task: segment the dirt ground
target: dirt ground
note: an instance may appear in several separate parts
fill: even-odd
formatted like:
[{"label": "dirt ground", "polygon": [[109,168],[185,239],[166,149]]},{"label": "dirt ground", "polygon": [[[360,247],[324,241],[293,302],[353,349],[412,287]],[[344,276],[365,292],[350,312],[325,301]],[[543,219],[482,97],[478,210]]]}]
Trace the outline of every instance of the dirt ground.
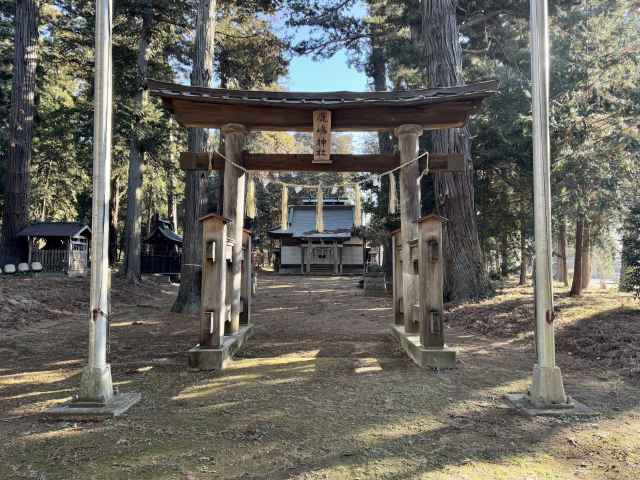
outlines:
[{"label": "dirt ground", "polygon": [[140,391],[144,398],[124,417],[102,423],[53,422],[42,415],[48,408],[68,400],[77,388],[87,346],[88,280],[52,277],[0,279],[0,479],[236,479],[240,480],[321,479],[640,479],[640,310],[630,297],[593,288],[580,299],[570,299],[561,288],[558,295],[558,363],[562,369],[567,392],[600,413],[595,418],[526,418],[504,405],[503,394],[526,391],[533,365],[531,288],[506,287],[497,297],[482,303],[448,306],[447,341],[459,350],[458,369],[442,372],[420,370],[401,354],[387,332],[391,319],[390,298],[364,298],[355,277],[282,277],[261,275],[255,307],[256,334],[231,367],[222,374],[187,371],[185,351],[196,343],[197,317],[168,313],[177,287],[151,277],[140,287],[131,288],[114,279],[110,357],[115,385],[122,391]]}]

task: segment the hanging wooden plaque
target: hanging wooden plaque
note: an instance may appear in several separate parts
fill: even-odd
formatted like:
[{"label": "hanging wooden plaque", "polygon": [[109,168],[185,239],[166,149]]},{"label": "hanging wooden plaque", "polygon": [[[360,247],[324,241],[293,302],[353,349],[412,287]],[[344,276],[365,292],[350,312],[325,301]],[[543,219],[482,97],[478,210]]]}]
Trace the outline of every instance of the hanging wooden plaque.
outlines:
[{"label": "hanging wooden plaque", "polygon": [[313,146],[314,150],[313,163],[331,163],[331,111],[325,110],[313,111]]}]

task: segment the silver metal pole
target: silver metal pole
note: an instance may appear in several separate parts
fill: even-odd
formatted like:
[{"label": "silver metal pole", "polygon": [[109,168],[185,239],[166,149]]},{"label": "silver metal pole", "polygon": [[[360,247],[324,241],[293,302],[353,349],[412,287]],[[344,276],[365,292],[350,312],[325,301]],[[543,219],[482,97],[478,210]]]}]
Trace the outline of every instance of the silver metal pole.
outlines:
[{"label": "silver metal pole", "polygon": [[552,270],[551,202],[550,181],[550,156],[548,115],[549,93],[549,56],[548,7],[547,0],[531,0],[531,18],[532,58],[533,142],[534,206],[536,270],[535,275],[535,292],[538,366],[534,370],[534,380],[531,394],[541,403],[556,403],[565,401],[564,391],[560,372],[555,363],[555,353]]},{"label": "silver metal pole", "polygon": [[109,307],[110,273],[108,261],[109,209],[111,166],[112,121],[112,60],[111,56],[112,8],[112,0],[96,0],[95,76],[93,170],[92,237],[90,299],[90,331],[88,364],[82,373],[80,396],[83,400],[109,401],[113,396],[110,367],[107,363],[107,338]]}]

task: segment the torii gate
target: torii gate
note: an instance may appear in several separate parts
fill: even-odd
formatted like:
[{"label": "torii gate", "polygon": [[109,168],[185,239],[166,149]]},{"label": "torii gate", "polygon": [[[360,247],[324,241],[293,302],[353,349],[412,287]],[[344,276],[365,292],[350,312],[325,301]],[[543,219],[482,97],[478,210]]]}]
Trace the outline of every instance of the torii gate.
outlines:
[{"label": "torii gate", "polygon": [[[344,168],[375,172],[374,163],[396,165],[417,153],[417,139],[425,128],[450,128],[463,126],[468,117],[495,88],[495,84],[478,84],[465,87],[396,93],[358,93],[304,94],[264,92],[248,92],[190,88],[150,81],[150,85],[185,126],[198,127],[218,126],[226,129],[235,141],[230,156],[250,168],[251,161],[241,151],[247,129],[309,130],[318,116],[309,112],[329,108],[339,117],[335,129],[356,130],[393,129],[400,141],[400,159],[389,155],[370,158],[351,156],[343,160]],[[93,173],[91,305],[88,361],[82,372],[79,395],[73,402],[47,412],[63,418],[117,416],[141,399],[138,393],[116,393],[113,387],[106,349],[109,311],[108,214],[111,156],[112,80],[111,42],[112,28],[112,0],[96,0],[96,41]],[[553,289],[551,277],[551,216],[548,110],[549,70],[547,0],[531,1],[534,162],[534,195],[536,254],[536,339],[538,363],[534,367],[532,387],[527,394],[510,396],[509,401],[533,414],[547,414],[568,408],[577,412],[581,405],[566,396],[560,371],[556,365],[553,319]],[[418,193],[415,163],[402,170],[401,242],[405,241],[415,229]],[[437,262],[441,256],[438,233],[443,223],[432,218],[424,222],[427,245],[421,243],[418,250],[423,263]],[[396,280],[402,275],[402,295],[415,294],[415,283],[410,275],[409,262],[394,265],[394,301],[398,293]],[[438,299],[431,289],[428,298],[435,311],[427,312],[421,305],[422,332],[427,319],[434,323]],[[243,175],[236,176],[225,168],[225,184],[235,178],[240,189],[244,189]],[[182,160],[183,166],[199,165],[201,155],[185,155]],[[331,163],[326,150],[322,149],[314,156],[315,163]],[[261,158],[270,169],[276,170],[276,156]],[[455,163],[455,157],[446,157],[441,170],[446,170]],[[409,244],[403,243],[402,256],[411,260]],[[295,157],[287,156],[285,169],[293,168]],[[434,267],[431,271],[434,281],[439,282],[440,270]],[[397,323],[399,304],[394,302],[394,317]],[[223,332],[220,322],[216,327],[210,320],[209,335],[213,326]],[[215,159],[207,157],[208,166],[216,164]],[[406,316],[411,320],[413,303]],[[232,287],[236,296],[238,288],[235,282]],[[308,158],[304,162],[298,169],[308,165]]]},{"label": "torii gate", "polygon": [[[456,87],[390,92],[341,92],[313,93],[246,91],[193,87],[148,80],[146,85],[151,95],[159,97],[181,126],[195,128],[220,128],[226,139],[226,159],[216,153],[184,152],[179,161],[185,170],[224,170],[223,216],[210,214],[202,218],[204,235],[203,248],[200,344],[189,351],[189,365],[196,369],[220,370],[251,333],[249,280],[251,275],[247,252],[250,248],[250,236],[243,230],[245,205],[246,171],[346,171],[381,173],[400,166],[400,206],[401,230],[394,237],[394,323],[392,330],[410,357],[420,366],[444,368],[455,365],[455,351],[445,347],[442,323],[443,286],[442,281],[442,219],[434,214],[420,219],[420,195],[419,178],[426,165],[416,161],[420,137],[425,130],[462,128],[473,113],[478,111],[484,99],[496,92],[497,82],[489,81]],[[329,148],[331,131],[393,131],[399,141],[399,154],[355,155],[331,155]],[[293,131],[314,132],[314,154],[254,154],[243,150],[249,131]],[[433,153],[428,160],[428,171],[462,171],[466,168],[463,155],[455,153]]]}]

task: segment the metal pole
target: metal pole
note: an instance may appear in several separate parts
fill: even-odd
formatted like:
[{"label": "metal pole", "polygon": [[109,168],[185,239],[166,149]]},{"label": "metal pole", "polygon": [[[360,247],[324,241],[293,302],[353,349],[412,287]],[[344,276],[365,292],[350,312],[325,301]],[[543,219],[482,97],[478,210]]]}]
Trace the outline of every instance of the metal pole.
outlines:
[{"label": "metal pole", "polygon": [[551,203],[550,180],[550,156],[548,115],[549,93],[549,66],[548,9],[547,0],[531,0],[531,35],[532,41],[531,66],[533,89],[532,94],[533,112],[533,160],[534,194],[535,248],[535,280],[536,334],[538,363],[534,371],[534,380],[531,393],[537,403],[556,403],[566,401],[560,372],[555,363],[555,352],[552,269]]},{"label": "metal pole", "polygon": [[93,164],[93,186],[91,255],[92,261],[90,291],[90,331],[88,363],[83,372],[81,380],[80,399],[108,402],[113,396],[110,367],[107,363],[107,339],[109,303],[110,271],[108,261],[109,210],[111,165],[112,119],[112,63],[111,54],[112,0],[96,0],[95,78],[95,92]]}]

